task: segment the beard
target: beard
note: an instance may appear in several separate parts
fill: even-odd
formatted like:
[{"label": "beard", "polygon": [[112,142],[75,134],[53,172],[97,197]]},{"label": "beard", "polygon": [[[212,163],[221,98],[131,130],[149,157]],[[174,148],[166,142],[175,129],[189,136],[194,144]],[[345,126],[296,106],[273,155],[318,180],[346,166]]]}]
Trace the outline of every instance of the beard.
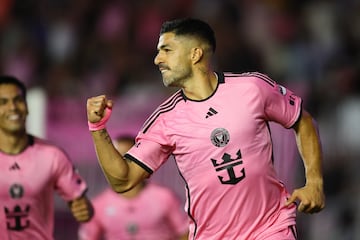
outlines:
[{"label": "beard", "polygon": [[188,69],[182,69],[179,71],[175,71],[169,70],[161,75],[163,76],[162,77],[164,86],[169,87],[183,87],[186,80],[192,77],[193,75],[193,74],[189,67]]}]

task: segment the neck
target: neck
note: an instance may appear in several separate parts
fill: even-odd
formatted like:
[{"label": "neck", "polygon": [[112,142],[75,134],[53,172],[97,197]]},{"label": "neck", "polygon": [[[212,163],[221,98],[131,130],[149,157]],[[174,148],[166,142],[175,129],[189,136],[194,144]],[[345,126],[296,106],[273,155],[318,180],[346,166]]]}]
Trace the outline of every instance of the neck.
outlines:
[{"label": "neck", "polygon": [[214,72],[210,71],[211,72],[206,72],[198,74],[195,74],[193,78],[184,85],[182,89],[186,97],[193,100],[203,100],[207,98],[212,95],[217,87],[218,81],[217,76]]},{"label": "neck", "polygon": [[29,138],[27,134],[26,133],[18,134],[5,134],[4,132],[0,132],[0,151],[1,151],[7,154],[17,154],[23,151],[27,146],[29,142]]}]

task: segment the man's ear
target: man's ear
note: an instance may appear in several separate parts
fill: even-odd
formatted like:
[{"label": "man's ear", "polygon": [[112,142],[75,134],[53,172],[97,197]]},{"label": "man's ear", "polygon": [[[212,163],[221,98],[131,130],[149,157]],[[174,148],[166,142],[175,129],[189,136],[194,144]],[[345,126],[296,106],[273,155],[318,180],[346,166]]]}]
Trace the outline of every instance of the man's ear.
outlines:
[{"label": "man's ear", "polygon": [[204,55],[203,49],[199,47],[195,47],[197,48],[192,48],[191,53],[191,59],[193,63],[193,64],[198,63],[203,57],[203,53]]}]

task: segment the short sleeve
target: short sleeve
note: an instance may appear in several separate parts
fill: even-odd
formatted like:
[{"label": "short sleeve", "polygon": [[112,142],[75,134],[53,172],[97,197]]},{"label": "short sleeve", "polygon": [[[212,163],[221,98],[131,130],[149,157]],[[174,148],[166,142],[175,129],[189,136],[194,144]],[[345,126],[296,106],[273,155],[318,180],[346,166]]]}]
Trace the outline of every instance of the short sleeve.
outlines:
[{"label": "short sleeve", "polygon": [[270,82],[258,79],[257,84],[260,90],[262,100],[264,105],[264,112],[266,120],[276,122],[282,125],[283,127],[288,128],[292,127],[296,122],[301,114],[302,100],[299,96],[295,95],[292,91],[283,86],[278,84],[274,81]]},{"label": "short sleeve", "polygon": [[125,157],[129,158],[134,161],[142,167],[149,173],[151,174],[155,171],[165,162],[166,162],[174,148],[173,144],[170,142],[169,138],[166,134],[167,127],[164,119],[158,118],[152,125],[152,126],[145,131],[140,131],[137,136],[135,145],[129,150]]},{"label": "short sleeve", "polygon": [[79,197],[83,195],[87,188],[86,182],[84,180],[80,175],[68,157],[63,151],[59,149],[58,151],[54,153],[56,158],[54,162],[54,166],[56,174],[55,185],[55,189],[62,198],[66,201],[70,201]]}]

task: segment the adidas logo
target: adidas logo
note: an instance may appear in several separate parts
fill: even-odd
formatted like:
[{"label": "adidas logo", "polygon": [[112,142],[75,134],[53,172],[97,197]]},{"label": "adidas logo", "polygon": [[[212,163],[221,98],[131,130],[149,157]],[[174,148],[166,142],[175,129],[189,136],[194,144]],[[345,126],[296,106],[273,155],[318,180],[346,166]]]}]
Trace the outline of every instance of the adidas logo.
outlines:
[{"label": "adidas logo", "polygon": [[9,167],[9,170],[20,170],[20,168],[18,164],[16,163],[13,164],[13,165]]},{"label": "adidas logo", "polygon": [[216,110],[210,107],[207,113],[205,118],[209,118],[209,117],[214,115],[218,113]]}]

